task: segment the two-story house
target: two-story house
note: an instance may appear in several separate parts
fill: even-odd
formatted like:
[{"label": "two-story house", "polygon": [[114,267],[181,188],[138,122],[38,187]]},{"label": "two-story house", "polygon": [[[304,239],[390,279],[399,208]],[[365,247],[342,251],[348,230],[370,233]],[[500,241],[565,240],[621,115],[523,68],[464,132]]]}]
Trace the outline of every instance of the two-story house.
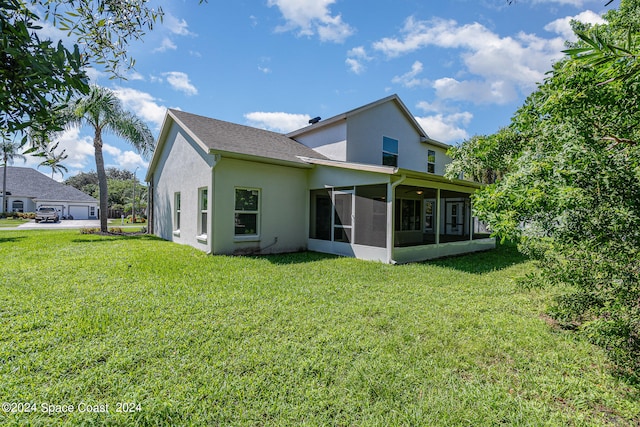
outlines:
[{"label": "two-story house", "polygon": [[444,179],[444,168],[450,160],[445,153],[449,145],[430,139],[396,94],[329,119],[318,121],[286,135],[173,110],[167,112],[146,179],[150,185],[150,231],[165,239],[190,245],[213,254],[258,254],[310,250],[390,263],[415,261],[493,248],[496,242],[473,216],[470,196],[480,185],[469,181]]}]

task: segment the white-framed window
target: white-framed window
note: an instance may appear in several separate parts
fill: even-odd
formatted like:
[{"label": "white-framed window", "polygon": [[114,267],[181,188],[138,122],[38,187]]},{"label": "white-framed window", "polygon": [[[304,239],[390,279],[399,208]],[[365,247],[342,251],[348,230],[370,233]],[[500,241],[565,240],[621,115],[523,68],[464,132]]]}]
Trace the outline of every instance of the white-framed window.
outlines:
[{"label": "white-framed window", "polygon": [[94,206],[90,206],[90,210],[89,214],[91,217],[95,217],[96,215],[96,207]]},{"label": "white-framed window", "polygon": [[430,173],[435,173],[436,152],[433,150],[428,150],[427,161],[427,172]]},{"label": "white-framed window", "polygon": [[12,211],[15,212],[23,212],[24,210],[24,202],[21,200],[14,200],[12,203]]},{"label": "white-framed window", "polygon": [[179,192],[175,192],[174,195],[174,232],[178,233],[180,232],[181,220],[181,193]]},{"label": "white-framed window", "polygon": [[398,167],[398,154],[399,150],[398,145],[398,140],[391,138],[387,137],[383,137],[382,165]]},{"label": "white-framed window", "polygon": [[198,190],[198,210],[199,214],[198,223],[198,233],[200,237],[206,237],[208,230],[208,189],[205,187]]},{"label": "white-framed window", "polygon": [[245,237],[257,237],[260,232],[260,189],[252,188],[235,188],[235,202],[234,219],[235,229],[234,234],[236,238]]}]

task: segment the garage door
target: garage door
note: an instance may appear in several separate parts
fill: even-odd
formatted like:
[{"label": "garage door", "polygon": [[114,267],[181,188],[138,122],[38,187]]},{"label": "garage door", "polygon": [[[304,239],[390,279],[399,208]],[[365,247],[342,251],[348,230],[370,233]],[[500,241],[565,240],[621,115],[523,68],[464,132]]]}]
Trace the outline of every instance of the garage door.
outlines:
[{"label": "garage door", "polygon": [[88,219],[89,217],[89,207],[87,206],[75,206],[71,205],[73,206],[69,206],[69,213],[73,218],[74,219]]}]

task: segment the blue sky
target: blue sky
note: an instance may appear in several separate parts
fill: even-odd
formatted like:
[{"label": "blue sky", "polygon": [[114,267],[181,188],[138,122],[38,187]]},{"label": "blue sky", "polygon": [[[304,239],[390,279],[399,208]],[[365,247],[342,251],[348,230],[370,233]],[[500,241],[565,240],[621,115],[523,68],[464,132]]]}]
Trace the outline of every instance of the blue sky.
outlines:
[{"label": "blue sky", "polygon": [[[164,21],[143,39],[131,45],[129,51],[137,64],[126,80],[112,80],[98,69],[91,70],[92,82],[114,89],[126,107],[145,119],[157,136],[167,107],[285,133],[306,125],[310,117],[328,118],[396,92],[431,137],[454,145],[475,134],[490,134],[509,124],[510,117],[543,78],[553,62],[561,58],[565,39],[570,38],[569,21],[574,18],[586,22],[601,22],[605,0],[521,0],[510,6],[503,0],[460,0],[438,1],[410,0],[212,0],[200,6],[196,0],[156,1],[165,11]],[[70,130],[60,137],[60,148],[67,148],[69,175],[95,168],[90,130]],[[148,164],[125,143],[110,135],[105,135],[105,164],[134,171],[143,180]],[[47,25],[43,31],[52,38],[63,37]],[[29,167],[38,163],[28,160]]]}]

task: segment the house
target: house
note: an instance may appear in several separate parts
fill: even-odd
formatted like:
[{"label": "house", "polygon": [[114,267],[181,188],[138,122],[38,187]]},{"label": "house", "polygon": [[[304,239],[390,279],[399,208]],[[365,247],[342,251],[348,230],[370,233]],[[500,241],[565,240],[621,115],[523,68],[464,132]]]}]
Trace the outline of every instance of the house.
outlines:
[{"label": "house", "polygon": [[[52,179],[32,168],[18,167],[7,166],[7,212],[34,212],[39,208],[44,206],[56,208],[61,218],[66,217],[72,217],[76,219],[95,219],[98,215],[98,201],[94,198],[71,186],[63,184]],[[3,173],[0,173],[0,192],[3,187]]]},{"label": "house", "polygon": [[390,263],[402,263],[494,248],[495,241],[472,215],[470,195],[481,185],[465,180],[449,180],[442,177],[449,159],[446,153],[448,146],[429,137],[396,94],[383,99],[325,120],[312,120],[310,125],[286,135],[173,110],[167,112],[146,179],[150,186],[150,231],[165,239],[192,246],[212,254],[278,253],[304,249]]}]

